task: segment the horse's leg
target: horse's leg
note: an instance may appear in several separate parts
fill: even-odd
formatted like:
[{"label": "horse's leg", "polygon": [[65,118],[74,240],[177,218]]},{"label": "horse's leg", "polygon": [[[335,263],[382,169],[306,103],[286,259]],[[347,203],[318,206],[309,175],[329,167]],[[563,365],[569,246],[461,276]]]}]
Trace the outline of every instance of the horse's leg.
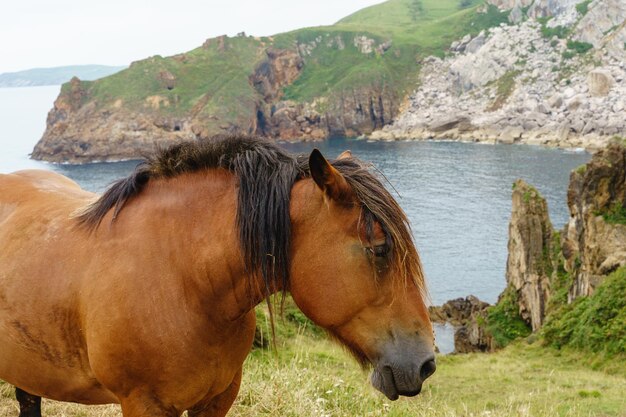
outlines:
[{"label": "horse's leg", "polygon": [[19,417],[41,417],[41,397],[30,394],[16,387],[16,399],[18,400],[20,407],[20,412]]},{"label": "horse's leg", "polygon": [[238,393],[240,386],[242,374],[242,369],[239,369],[230,386],[222,393],[217,396],[205,401],[205,399],[188,410],[188,417],[224,417],[231,407]]}]

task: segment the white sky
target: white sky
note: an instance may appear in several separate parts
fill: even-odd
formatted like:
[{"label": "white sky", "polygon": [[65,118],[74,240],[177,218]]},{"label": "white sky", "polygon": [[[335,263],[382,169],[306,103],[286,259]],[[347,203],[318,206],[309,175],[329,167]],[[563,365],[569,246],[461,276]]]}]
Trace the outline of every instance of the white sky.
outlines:
[{"label": "white sky", "polygon": [[205,39],[224,34],[233,35],[244,30],[249,35],[270,35],[303,27],[330,24],[364,7],[382,2],[377,0],[173,0],[0,0],[0,73],[32,68],[82,64],[126,65],[133,61],[157,54],[165,56],[187,51],[201,45]]}]

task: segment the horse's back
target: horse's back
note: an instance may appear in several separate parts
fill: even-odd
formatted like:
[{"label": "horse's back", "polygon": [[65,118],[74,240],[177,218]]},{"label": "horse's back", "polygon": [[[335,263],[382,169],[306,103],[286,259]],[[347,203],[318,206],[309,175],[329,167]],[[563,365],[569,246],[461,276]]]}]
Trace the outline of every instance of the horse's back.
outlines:
[{"label": "horse's back", "polygon": [[77,183],[62,175],[51,171],[39,170],[25,170],[7,174],[0,174],[0,202],[11,200],[27,201],[29,198],[55,195],[62,198],[92,198],[93,194],[81,189]]}]

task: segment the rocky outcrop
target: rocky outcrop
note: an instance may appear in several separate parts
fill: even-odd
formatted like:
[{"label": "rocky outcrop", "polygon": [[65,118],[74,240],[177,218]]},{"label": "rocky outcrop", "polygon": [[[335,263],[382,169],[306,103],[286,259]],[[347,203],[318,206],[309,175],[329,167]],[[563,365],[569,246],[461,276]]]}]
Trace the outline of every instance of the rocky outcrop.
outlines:
[{"label": "rocky outcrop", "polygon": [[[615,44],[626,39],[626,22],[623,20],[626,15],[626,3],[622,0],[604,0],[600,1],[596,0],[595,4],[591,4],[587,13],[581,18],[574,31],[574,39],[592,44],[597,48],[605,47],[608,53],[617,52],[617,56],[620,56],[619,46],[624,51],[624,44]],[[615,51],[612,50],[614,46],[618,47]]]},{"label": "rocky outcrop", "polygon": [[[454,336],[455,353],[489,352],[495,349],[493,339],[483,324],[485,319],[486,312],[484,312],[480,315],[475,317],[465,325],[456,329]],[[482,318],[479,321],[478,317]]]},{"label": "rocky outcrop", "polygon": [[[596,0],[588,4],[588,13],[583,17],[576,9],[577,0],[489,0],[493,4],[505,10],[516,9],[516,13],[528,8],[520,24],[502,25],[452,43],[450,47],[451,55],[443,59],[431,57],[423,61],[419,86],[410,96],[408,105],[392,124],[371,135],[370,139],[389,140],[451,139],[492,143],[522,143],[567,148],[583,148],[593,151],[603,148],[613,135],[626,136],[626,49],[626,3],[619,0]],[[577,44],[573,41],[589,43],[595,47],[584,53],[585,44]],[[540,23],[535,17],[549,16],[547,23]],[[464,123],[440,123],[456,118]]]},{"label": "rocky outcrop", "polygon": [[496,306],[490,306],[472,296],[451,300],[439,307],[429,307],[431,321],[439,323],[447,322],[455,326],[455,352],[491,351],[500,346],[498,336],[507,335],[508,340],[526,334],[517,330],[517,320],[523,326],[529,325],[533,332],[540,330],[547,319],[559,312],[559,307],[578,298],[591,295],[599,284],[611,273],[626,264],[626,142],[622,139],[614,139],[608,146],[595,154],[589,163],[572,172],[568,191],[569,221],[561,233],[553,230],[548,214],[547,203],[535,188],[521,180],[514,182],[512,197],[512,212],[510,224],[506,276],[507,287],[499,297]]},{"label": "rocky outcrop", "polygon": [[489,306],[489,304],[478,299],[476,296],[471,295],[464,298],[459,298],[448,301],[441,306],[433,306],[429,307],[429,314],[432,321],[438,323],[449,323],[455,326],[461,326],[465,324]]},{"label": "rocky outcrop", "polygon": [[569,292],[569,301],[578,297],[590,295],[605,276],[626,263],[626,208],[626,148],[623,143],[615,142],[596,154],[588,164],[572,172],[568,192],[568,204],[570,212],[570,218],[565,230],[563,242],[563,254],[565,258],[565,268],[573,277],[573,284]]},{"label": "rocky outcrop", "polygon": [[85,124],[68,123],[67,108],[71,106],[63,95],[55,101],[55,105],[48,115],[48,128],[42,138],[36,145],[31,156],[35,159],[66,163],[80,163],[102,161],[112,161],[136,158],[154,152],[155,147],[165,147],[178,142],[195,139],[196,135],[193,130],[193,125],[188,119],[168,118],[153,118],[148,115],[136,112],[130,114],[125,112],[98,111],[93,104],[86,105],[74,112],[70,113],[70,120],[83,119],[90,121]]},{"label": "rocky outcrop", "polygon": [[514,183],[512,197],[512,212],[509,229],[508,255],[506,273],[506,283],[517,291],[520,316],[532,326],[533,331],[538,330],[543,323],[550,295],[550,281],[553,270],[550,257],[552,237],[552,226],[549,218],[546,200],[539,194],[535,188],[529,185],[522,180],[518,180]]},{"label": "rocky outcrop", "polygon": [[602,69],[591,70],[587,78],[588,86],[589,93],[593,96],[602,97],[607,96],[611,89],[615,85],[615,80],[609,71]]},{"label": "rocky outcrop", "polygon": [[536,331],[542,327],[552,298],[557,288],[552,288],[553,283],[568,292],[567,302],[572,303],[577,297],[590,296],[607,275],[626,264],[626,179],[626,144],[621,140],[615,140],[605,148],[596,153],[590,162],[571,173],[568,195],[570,218],[561,235],[553,231],[548,215],[546,202],[533,187],[520,180],[514,183],[512,216],[509,228],[508,256],[506,278],[508,286],[516,291],[516,299],[521,317]]},{"label": "rocky outcrop", "polygon": [[465,298],[459,298],[448,301],[441,306],[433,306],[429,307],[429,314],[432,321],[438,323],[450,323],[455,327],[454,339],[455,353],[485,352],[493,350],[494,346],[492,338],[484,326],[487,314],[488,303],[480,301],[477,297],[471,295]]},{"label": "rocky outcrop", "polygon": [[254,73],[250,77],[250,81],[257,91],[262,95],[265,102],[270,103],[274,101],[282,95],[282,89],[296,80],[300,74],[304,65],[304,61],[296,51],[290,50],[281,50],[272,48],[268,48],[265,52],[267,56],[255,69]]}]

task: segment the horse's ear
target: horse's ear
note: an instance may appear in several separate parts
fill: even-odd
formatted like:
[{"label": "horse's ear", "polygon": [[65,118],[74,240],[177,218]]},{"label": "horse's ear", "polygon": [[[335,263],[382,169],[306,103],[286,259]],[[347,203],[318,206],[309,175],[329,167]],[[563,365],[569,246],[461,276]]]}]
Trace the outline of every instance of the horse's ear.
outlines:
[{"label": "horse's ear", "polygon": [[311,176],[320,189],[333,200],[344,202],[348,202],[353,200],[353,192],[343,175],[332,166],[324,157],[318,149],[314,149],[309,156],[309,165]]},{"label": "horse's ear", "polygon": [[346,150],[340,154],[337,159],[340,160],[350,158],[352,157],[352,153],[350,150]]}]

